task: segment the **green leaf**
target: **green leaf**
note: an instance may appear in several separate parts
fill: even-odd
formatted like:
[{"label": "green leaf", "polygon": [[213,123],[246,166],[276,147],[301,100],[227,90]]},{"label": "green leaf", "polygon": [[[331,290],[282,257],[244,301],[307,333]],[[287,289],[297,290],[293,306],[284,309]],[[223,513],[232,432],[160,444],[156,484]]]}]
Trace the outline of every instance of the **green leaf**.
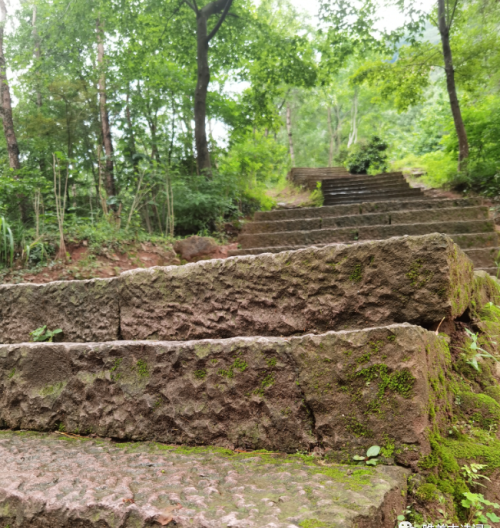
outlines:
[{"label": "green leaf", "polygon": [[399,521],[403,521],[405,520],[405,516],[403,515],[399,515],[398,517],[397,515],[397,520]]},{"label": "green leaf", "polygon": [[358,455],[354,455],[353,458],[353,460],[360,461],[364,461],[366,457]]},{"label": "green leaf", "polygon": [[366,460],[366,465],[374,466],[378,465],[377,464],[378,459],[374,458],[372,459],[371,459],[367,461]]},{"label": "green leaf", "polygon": [[489,512],[485,515],[493,522],[498,522],[500,521],[500,517],[498,517],[495,513]]},{"label": "green leaf", "polygon": [[367,457],[369,457],[369,458],[378,456],[380,454],[381,448],[378,446],[371,446],[367,451]]}]

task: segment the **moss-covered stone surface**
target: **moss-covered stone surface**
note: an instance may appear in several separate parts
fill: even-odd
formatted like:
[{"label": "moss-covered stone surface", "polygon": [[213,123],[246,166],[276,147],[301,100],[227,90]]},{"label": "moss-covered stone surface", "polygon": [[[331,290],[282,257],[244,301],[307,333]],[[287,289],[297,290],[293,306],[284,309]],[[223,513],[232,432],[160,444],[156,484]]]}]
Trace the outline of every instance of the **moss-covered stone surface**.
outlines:
[{"label": "moss-covered stone surface", "polygon": [[181,342],[117,342],[98,344],[69,344],[47,343],[0,346],[0,420],[4,427],[37,430],[53,430],[137,440],[148,439],[177,443],[277,450],[290,453],[317,447],[336,460],[350,461],[353,454],[363,453],[370,445],[392,443],[397,450],[410,450],[418,456],[428,454],[430,447],[425,433],[429,426],[429,405],[445,408],[439,380],[434,388],[430,381],[438,378],[448,360],[442,338],[417,326],[393,325],[387,327],[286,338],[244,338]]},{"label": "moss-covered stone surface", "polygon": [[350,246],[336,245],[289,252],[207,261],[176,268],[157,268],[127,272],[121,276],[121,334],[124,339],[195,339],[255,335],[284,335],[375,326],[404,322],[426,326],[438,322],[445,316],[454,318],[464,312],[469,302],[473,271],[471,261],[444,235],[435,234],[421,237],[405,237]]},{"label": "moss-covered stone surface", "polygon": [[165,525],[183,528],[223,528],[239,526],[249,528],[300,528],[313,526],[325,528],[393,528],[396,517],[404,508],[407,471],[394,467],[362,468],[317,463],[313,457],[285,457],[264,453],[240,454],[219,449],[201,448],[189,449],[157,444],[116,444],[109,442],[88,441],[42,434],[0,432],[0,458],[2,465],[0,476],[0,526],[9,525],[18,528],[138,528]]}]

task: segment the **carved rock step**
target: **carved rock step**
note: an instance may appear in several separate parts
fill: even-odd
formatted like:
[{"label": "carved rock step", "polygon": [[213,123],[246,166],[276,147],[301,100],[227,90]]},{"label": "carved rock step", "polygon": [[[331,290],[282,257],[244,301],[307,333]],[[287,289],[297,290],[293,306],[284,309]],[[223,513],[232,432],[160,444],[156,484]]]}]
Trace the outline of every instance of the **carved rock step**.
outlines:
[{"label": "carved rock step", "polygon": [[413,189],[415,190],[397,191],[389,191],[381,193],[372,193],[370,192],[347,195],[344,197],[329,196],[327,195],[324,202],[326,206],[339,204],[360,203],[368,201],[392,201],[397,199],[416,200],[425,199],[427,198],[420,189]]},{"label": "carved rock step", "polygon": [[425,455],[431,450],[425,433],[429,427],[429,402],[437,397],[429,380],[436,379],[439,369],[446,369],[446,341],[421,327],[403,324],[355,331],[346,331],[286,338],[262,337],[179,342],[123,341],[97,344],[31,343],[0,346],[0,422],[3,427],[43,431],[60,429],[66,432],[136,440],[153,440],[176,444],[233,446],[293,453],[320,445],[348,457],[373,445],[383,445],[386,435],[393,439],[397,448],[409,443]]},{"label": "carved rock step", "polygon": [[494,226],[493,221],[489,220],[452,221],[391,225],[358,226],[339,228],[326,228],[315,230],[290,231],[282,232],[247,234],[242,234],[238,239],[242,249],[253,248],[260,248],[285,245],[294,246],[306,246],[319,244],[347,243],[356,241],[381,240],[406,235],[415,236],[433,233],[457,234],[494,232]]},{"label": "carved rock step", "polygon": [[465,198],[463,199],[449,199],[441,200],[435,199],[431,200],[407,201],[383,202],[366,202],[359,204],[354,204],[308,208],[302,208],[256,212],[254,215],[254,221],[260,221],[288,220],[306,218],[335,217],[382,212],[409,210],[423,210],[458,207],[469,207],[481,205],[481,199]]},{"label": "carved rock step", "polygon": [[265,233],[273,233],[287,231],[314,230],[326,228],[336,228],[367,225],[385,225],[408,224],[426,222],[444,222],[452,220],[483,220],[489,217],[488,207],[480,206],[474,207],[433,209],[424,211],[420,210],[398,211],[378,213],[360,214],[338,217],[326,217],[260,222],[249,222],[244,225],[242,234]]},{"label": "carved rock step", "polygon": [[[465,311],[472,273],[472,263],[446,235],[434,234],[420,237],[404,237],[347,246],[338,244],[321,248],[309,248],[289,253],[271,254],[205,261],[178,267],[154,268],[129,271],[114,279],[0,286],[0,343],[28,342],[30,332],[43,325],[64,330],[62,337],[67,342],[96,342],[129,339],[180,340],[262,335],[287,335],[406,322],[425,325],[439,321],[445,316],[457,317]],[[384,226],[393,230],[399,226]]]},{"label": "carved rock step", "polygon": [[[490,273],[494,270],[493,276],[497,274],[497,269],[496,262],[500,253],[500,247],[492,247],[499,242],[497,233],[490,233],[486,235],[481,234],[459,235],[452,235],[451,237],[456,243],[460,242],[467,249],[463,249],[464,252],[472,261],[476,270],[481,269],[488,269]],[[294,251],[304,248],[308,246],[275,246],[277,247],[243,249],[230,251],[230,256],[252,255],[256,255],[264,253],[278,253],[286,251]],[[470,249],[471,244],[478,246],[485,246]],[[315,247],[324,247],[324,245],[315,245]]]},{"label": "carved rock step", "polygon": [[323,186],[322,191],[325,197],[330,197],[348,195],[355,193],[365,192],[371,193],[375,192],[379,193],[381,190],[386,191],[403,191],[413,189],[404,181],[399,182],[391,182],[380,184],[362,184],[347,186]]},{"label": "carved rock step", "polygon": [[199,448],[192,451],[180,448],[151,444],[116,444],[109,442],[81,440],[65,441],[53,435],[39,435],[0,432],[0,458],[3,462],[0,477],[0,524],[20,528],[142,528],[165,525],[171,517],[178,528],[222,528],[240,526],[247,528],[298,528],[309,521],[308,526],[376,528],[393,528],[397,515],[405,509],[408,471],[398,467],[383,467],[371,468],[318,464],[291,457],[283,460],[263,453],[243,454]]},{"label": "carved rock step", "polygon": [[321,188],[335,188],[344,187],[346,188],[356,186],[378,186],[386,184],[397,183],[402,182],[409,186],[405,178],[402,174],[393,174],[395,175],[377,176],[379,177],[367,176],[345,178],[327,179],[323,179],[321,183]]}]

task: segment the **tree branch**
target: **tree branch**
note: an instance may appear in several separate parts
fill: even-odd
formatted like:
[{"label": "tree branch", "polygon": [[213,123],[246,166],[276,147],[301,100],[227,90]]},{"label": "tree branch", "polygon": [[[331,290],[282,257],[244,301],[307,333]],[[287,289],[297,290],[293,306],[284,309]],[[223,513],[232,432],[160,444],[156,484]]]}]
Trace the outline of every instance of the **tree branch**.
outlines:
[{"label": "tree branch", "polygon": [[457,6],[459,0],[455,0],[452,13],[449,21],[448,28],[451,29],[451,28],[455,14]]},{"label": "tree branch", "polygon": [[207,38],[206,44],[207,42],[207,45],[216,34],[227,16],[233,2],[233,0],[227,0],[224,10],[221,16],[215,26],[210,33]]},{"label": "tree branch", "polygon": [[193,5],[189,0],[183,0],[185,4],[189,6],[197,15],[199,11],[196,4],[195,0]]}]

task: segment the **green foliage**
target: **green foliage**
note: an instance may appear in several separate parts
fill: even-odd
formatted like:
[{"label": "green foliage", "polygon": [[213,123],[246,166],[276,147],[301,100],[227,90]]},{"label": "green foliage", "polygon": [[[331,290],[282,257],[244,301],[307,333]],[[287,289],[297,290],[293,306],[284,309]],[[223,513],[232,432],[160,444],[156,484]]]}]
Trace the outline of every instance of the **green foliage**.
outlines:
[{"label": "green foliage", "polygon": [[[493,522],[495,523],[500,522],[500,518],[491,510],[500,508],[500,505],[492,502],[484,498],[482,494],[468,492],[464,492],[463,494],[465,498],[461,502],[462,506],[470,510],[470,521],[474,522],[475,524]],[[487,523],[486,526],[490,526]]]},{"label": "green foliage", "polygon": [[345,164],[351,174],[367,174],[369,170],[372,173],[386,172],[388,167],[387,160],[388,156],[386,152],[388,148],[388,144],[386,143],[377,136],[373,136],[368,144],[358,147],[347,159]]},{"label": "green foliage", "polygon": [[480,368],[478,362],[482,358],[487,358],[492,359],[498,362],[498,359],[487,351],[479,346],[478,339],[479,341],[479,335],[470,331],[470,330],[466,328],[466,332],[468,336],[468,342],[466,348],[459,348],[465,352],[463,355],[466,357],[466,363],[472,366],[476,371],[480,372]]},{"label": "green foliage", "polygon": [[359,461],[363,461],[367,465],[372,466],[376,466],[379,458],[377,458],[381,451],[380,447],[375,445],[370,447],[366,452],[366,456],[354,455],[352,460]]},{"label": "green foliage", "polygon": [[14,240],[12,231],[5,218],[0,216],[0,264],[7,266],[12,266],[14,258]]},{"label": "green foliage", "polygon": [[480,479],[484,479],[490,481],[490,479],[483,475],[479,474],[479,471],[487,467],[487,465],[483,464],[472,463],[469,465],[465,464],[462,468],[461,472],[463,476],[465,481],[470,485],[483,486],[484,488],[484,485],[477,481]]},{"label": "green foliage", "polygon": [[63,332],[60,328],[52,331],[48,330],[46,324],[45,326],[38,328],[30,333],[31,339],[34,342],[52,342],[54,339],[54,337]]}]

